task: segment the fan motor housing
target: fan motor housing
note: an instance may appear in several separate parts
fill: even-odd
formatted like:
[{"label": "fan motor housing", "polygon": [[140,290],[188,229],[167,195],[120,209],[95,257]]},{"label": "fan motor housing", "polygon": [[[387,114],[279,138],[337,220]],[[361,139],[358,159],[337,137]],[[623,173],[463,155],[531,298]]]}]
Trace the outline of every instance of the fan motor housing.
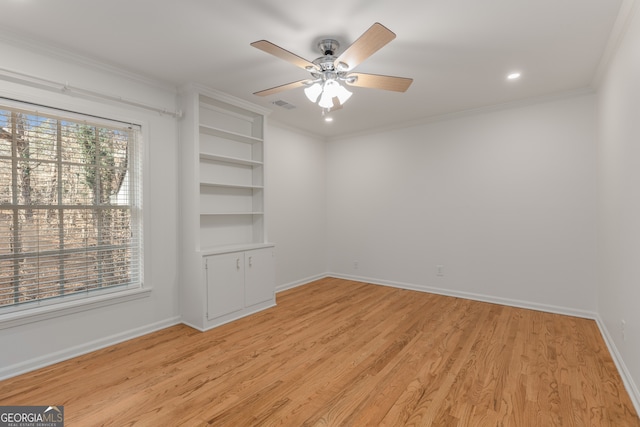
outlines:
[{"label": "fan motor housing", "polygon": [[340,46],[339,42],[334,39],[323,39],[317,45],[322,54],[326,56],[333,56]]},{"label": "fan motor housing", "polygon": [[317,45],[323,56],[319,57],[312,62],[319,67],[322,72],[327,71],[331,72],[334,71],[334,62],[336,58],[335,53],[340,46],[339,42],[333,39],[323,39]]}]

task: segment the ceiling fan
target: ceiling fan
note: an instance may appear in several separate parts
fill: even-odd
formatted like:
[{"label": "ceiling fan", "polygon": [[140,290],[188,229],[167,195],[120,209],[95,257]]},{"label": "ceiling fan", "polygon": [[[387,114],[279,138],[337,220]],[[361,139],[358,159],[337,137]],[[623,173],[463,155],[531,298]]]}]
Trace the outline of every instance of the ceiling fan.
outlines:
[{"label": "ceiling fan", "polygon": [[396,37],[394,33],[379,23],[375,23],[341,54],[336,57],[336,52],[340,46],[337,40],[331,39],[323,39],[317,45],[323,55],[311,62],[268,41],[262,40],[251,43],[251,46],[289,62],[311,73],[311,78],[289,83],[253,93],[259,96],[266,96],[294,88],[305,87],[305,94],[309,100],[317,104],[325,110],[333,110],[342,107],[352,94],[340,82],[350,86],[380,89],[399,92],[405,92],[414,80],[410,78],[352,72],[353,69]]}]

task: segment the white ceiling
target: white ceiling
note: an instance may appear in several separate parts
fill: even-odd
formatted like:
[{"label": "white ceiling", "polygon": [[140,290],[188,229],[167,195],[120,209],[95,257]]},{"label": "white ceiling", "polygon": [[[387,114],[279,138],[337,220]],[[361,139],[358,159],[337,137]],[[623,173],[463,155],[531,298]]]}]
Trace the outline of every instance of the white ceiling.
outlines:
[{"label": "white ceiling", "polygon": [[[329,137],[398,124],[464,110],[588,88],[593,81],[623,0],[326,0],[313,2],[296,0],[119,0],[99,1],[77,0],[1,0],[0,27],[4,33],[77,54],[176,86],[189,82],[197,82],[272,109],[271,119],[320,135]],[[256,91],[307,78],[305,71],[250,46],[253,41],[265,39],[311,61],[320,55],[315,46],[319,38],[337,38],[344,49],[375,22],[380,22],[397,34],[397,38],[357,67],[359,72],[410,77],[415,81],[405,94],[357,87],[343,109],[333,113],[335,120],[331,125],[323,122],[320,108],[307,100],[300,88],[263,98],[252,95]],[[287,110],[270,103],[281,99],[295,105],[297,109]],[[506,81],[506,74],[518,70],[523,76],[517,81]]]}]

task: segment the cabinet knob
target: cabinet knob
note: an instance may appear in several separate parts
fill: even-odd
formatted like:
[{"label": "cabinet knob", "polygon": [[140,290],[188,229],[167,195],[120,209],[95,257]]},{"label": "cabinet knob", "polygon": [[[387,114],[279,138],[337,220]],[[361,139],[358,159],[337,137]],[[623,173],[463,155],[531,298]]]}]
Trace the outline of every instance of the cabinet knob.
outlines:
[{"label": "cabinet knob", "polygon": [[252,257],[251,255],[248,259],[248,263],[249,267],[252,267]]},{"label": "cabinet knob", "polygon": [[236,267],[239,271],[240,267],[240,258],[237,258],[236,261]]}]

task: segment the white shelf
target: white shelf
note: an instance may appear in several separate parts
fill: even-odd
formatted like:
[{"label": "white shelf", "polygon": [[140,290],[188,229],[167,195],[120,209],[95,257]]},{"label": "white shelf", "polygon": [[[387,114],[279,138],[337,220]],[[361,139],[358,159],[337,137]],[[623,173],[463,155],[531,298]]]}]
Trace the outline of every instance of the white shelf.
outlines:
[{"label": "white shelf", "polygon": [[234,164],[237,164],[249,166],[258,166],[263,165],[263,162],[233,157],[218,155],[200,152],[199,157],[202,160],[216,161]]},{"label": "white shelf", "polygon": [[232,140],[243,143],[252,144],[263,142],[263,139],[234,132],[228,131],[207,125],[199,124],[200,133]]},{"label": "white shelf", "polygon": [[265,213],[263,212],[203,212],[205,213],[200,213],[201,216],[227,216],[246,215],[262,215]]},{"label": "white shelf", "polygon": [[262,189],[265,187],[261,186],[251,185],[229,184],[225,183],[205,182],[200,182],[200,186],[209,187],[233,188],[236,189]]},{"label": "white shelf", "polygon": [[200,249],[199,254],[202,256],[213,255],[225,253],[246,251],[255,249],[270,248],[274,247],[274,244],[270,243],[248,243],[246,244],[224,245],[223,246],[209,247]]},{"label": "white shelf", "polygon": [[262,120],[263,116],[269,112],[269,110],[262,110],[261,108],[254,104],[234,98],[235,99],[225,101],[226,96],[222,93],[218,93],[212,97],[208,95],[202,94],[199,97],[199,108],[219,112],[227,116],[236,117],[244,121],[249,121],[253,122],[257,120]]}]

